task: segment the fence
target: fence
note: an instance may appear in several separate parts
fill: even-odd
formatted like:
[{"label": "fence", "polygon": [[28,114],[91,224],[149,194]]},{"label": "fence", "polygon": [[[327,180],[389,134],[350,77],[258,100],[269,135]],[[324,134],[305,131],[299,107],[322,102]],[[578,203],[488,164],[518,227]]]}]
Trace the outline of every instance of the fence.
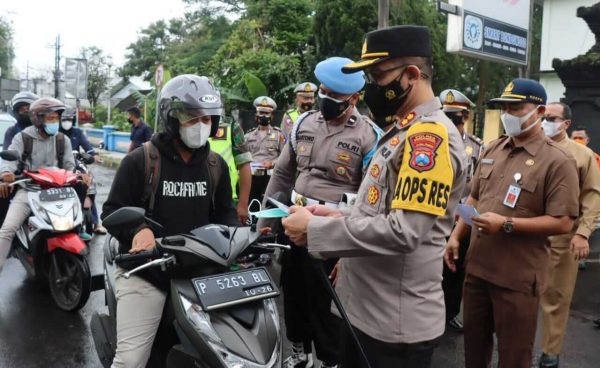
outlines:
[{"label": "fence", "polygon": [[112,151],[127,153],[130,145],[130,133],[124,132],[116,132],[114,126],[107,125],[102,128],[104,129],[84,129],[85,134],[92,145],[97,147],[103,144],[103,148],[107,150]]}]

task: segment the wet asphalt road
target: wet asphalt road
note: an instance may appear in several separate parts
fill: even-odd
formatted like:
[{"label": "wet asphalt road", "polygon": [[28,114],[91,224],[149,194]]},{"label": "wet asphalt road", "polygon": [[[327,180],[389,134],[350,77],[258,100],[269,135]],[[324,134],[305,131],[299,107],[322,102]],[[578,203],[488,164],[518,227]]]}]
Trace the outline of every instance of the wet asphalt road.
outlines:
[{"label": "wet asphalt road", "polygon": [[[0,368],[68,368],[73,367],[100,368],[88,325],[93,312],[104,307],[104,297],[101,291],[93,293],[85,307],[77,313],[68,313],[60,311],[54,304],[46,287],[41,287],[27,279],[25,271],[15,258],[9,259],[0,278]],[[590,263],[585,271],[579,274],[560,366],[566,368],[600,368],[600,330],[592,328],[591,319],[600,314],[600,235],[595,234],[592,240],[592,250],[595,263]],[[458,368],[464,366],[464,347],[461,335],[448,331],[442,338],[439,348],[435,350],[432,367],[437,368]],[[93,168],[98,188],[97,203],[100,207],[107,195],[114,175],[114,170],[96,166]],[[103,236],[96,236],[91,243],[91,252],[88,258],[93,275],[102,271],[102,248]],[[278,278],[278,267],[273,267],[273,277]],[[289,344],[284,342],[284,352],[289,353]]]}]

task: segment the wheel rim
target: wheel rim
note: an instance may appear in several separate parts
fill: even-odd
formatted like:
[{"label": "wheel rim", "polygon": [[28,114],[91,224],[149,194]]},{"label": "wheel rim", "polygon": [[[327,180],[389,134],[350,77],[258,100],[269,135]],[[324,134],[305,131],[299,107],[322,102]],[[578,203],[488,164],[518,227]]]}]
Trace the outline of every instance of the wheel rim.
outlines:
[{"label": "wheel rim", "polygon": [[50,256],[55,258],[50,263],[49,283],[51,293],[55,302],[61,309],[69,311],[76,309],[81,306],[82,299],[85,295],[85,278],[89,276],[84,274],[85,270],[81,264],[82,261],[75,255],[61,251],[56,251]]}]

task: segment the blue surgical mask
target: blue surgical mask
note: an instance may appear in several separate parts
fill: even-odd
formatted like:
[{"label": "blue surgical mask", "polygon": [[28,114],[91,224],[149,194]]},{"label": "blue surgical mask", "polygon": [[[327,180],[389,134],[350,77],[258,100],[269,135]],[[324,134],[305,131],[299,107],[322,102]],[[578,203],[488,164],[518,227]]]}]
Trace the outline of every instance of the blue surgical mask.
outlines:
[{"label": "blue surgical mask", "polygon": [[57,134],[59,130],[59,123],[57,122],[47,122],[46,124],[45,122],[44,129],[45,133],[49,135],[49,136],[53,136]]},{"label": "blue surgical mask", "polygon": [[[289,216],[289,213],[283,209],[277,208],[268,209],[264,210],[261,210],[262,206],[258,200],[255,199],[251,201],[249,207],[249,215],[258,218],[280,218]],[[250,211],[250,209],[255,201],[258,203],[259,211]]]}]

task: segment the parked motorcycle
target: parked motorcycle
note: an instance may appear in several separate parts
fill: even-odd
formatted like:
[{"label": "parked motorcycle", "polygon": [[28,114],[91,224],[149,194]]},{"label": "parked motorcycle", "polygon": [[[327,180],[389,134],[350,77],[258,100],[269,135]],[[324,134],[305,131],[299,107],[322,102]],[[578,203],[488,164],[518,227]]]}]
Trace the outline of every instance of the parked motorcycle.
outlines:
[{"label": "parked motorcycle", "polygon": [[[89,266],[86,259],[87,247],[78,235],[78,228],[83,220],[81,205],[74,187],[78,180],[78,174],[61,169],[49,168],[36,171],[24,171],[11,185],[27,191],[29,204],[32,212],[28,219],[17,232],[12,245],[11,253],[20,260],[29,275],[42,283],[48,283],[53,300],[60,309],[67,311],[76,311],[85,305],[91,292],[91,276]],[[16,161],[20,158],[18,151],[2,151],[0,157],[5,160]]]},{"label": "parked motorcycle", "polygon": [[91,179],[83,205],[83,228],[84,232],[93,236],[94,232],[92,208],[97,192],[96,185],[90,170],[89,170],[88,166],[94,163],[95,161],[93,156],[87,153],[82,153],[78,151],[72,151],[75,159],[76,172],[89,175]]},{"label": "parked motorcycle", "polygon": [[[230,272],[237,258],[247,253],[272,253],[274,248],[290,248],[283,245],[267,243],[259,243],[261,234],[250,227],[229,227],[222,225],[206,225],[188,233],[156,239],[156,249],[135,254],[118,254],[118,240],[111,235],[107,236],[104,246],[105,299],[108,307],[108,314],[96,312],[92,317],[91,328],[97,352],[104,367],[110,367],[115,354],[116,344],[116,323],[115,270],[117,265],[130,270],[123,275],[127,278],[147,268],[158,267],[170,277],[170,291],[154,343],[148,367],[233,367],[262,368],[281,367],[282,339],[277,308],[273,298],[279,295],[277,286],[266,269],[262,267]],[[110,234],[117,234],[123,230],[137,227],[145,222],[154,227],[161,227],[144,216],[144,209],[124,206],[105,219],[103,223]],[[132,262],[140,266],[131,269]]]}]

